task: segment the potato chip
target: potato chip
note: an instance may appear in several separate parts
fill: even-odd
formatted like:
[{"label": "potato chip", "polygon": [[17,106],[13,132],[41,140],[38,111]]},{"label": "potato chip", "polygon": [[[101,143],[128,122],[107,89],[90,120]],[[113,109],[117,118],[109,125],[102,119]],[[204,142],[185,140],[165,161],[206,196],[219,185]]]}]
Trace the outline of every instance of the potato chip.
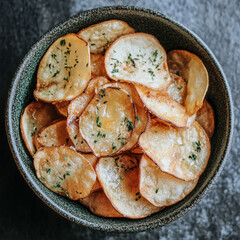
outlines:
[{"label": "potato chip", "polygon": [[80,132],[82,136],[88,144],[94,153],[97,157],[104,156],[112,155],[119,151],[129,140],[131,136],[134,129],[135,123],[135,118],[136,114],[134,105],[131,97],[125,90],[121,89],[108,87],[109,88],[100,88],[99,92],[95,95],[89,104],[80,117],[79,122],[79,126]]},{"label": "potato chip", "polygon": [[153,90],[140,86],[136,86],[138,93],[146,107],[151,113],[155,115],[159,118],[163,120],[171,123],[175,125],[175,126],[182,127],[186,126],[188,118],[185,107],[184,107],[180,104],[172,99],[168,94],[162,91]]},{"label": "potato chip", "polygon": [[65,101],[61,102],[57,102],[55,105],[58,111],[62,116],[67,117],[68,115],[68,107],[70,103],[70,101]]},{"label": "potato chip", "polygon": [[168,70],[166,53],[164,49],[160,44],[158,40],[152,35],[144,33],[137,33],[124,36],[115,41],[107,50],[105,56],[105,68],[108,75],[112,80],[118,81],[125,81],[130,82],[136,84],[145,86],[151,89],[159,90],[167,88],[171,82],[171,78]]},{"label": "potato chip", "polygon": [[187,86],[184,80],[179,76],[171,73],[172,82],[168,88],[167,91],[168,95],[174,100],[181,104],[185,104],[184,103],[186,97],[187,91]]},{"label": "potato chip", "polygon": [[105,84],[102,88],[111,87],[115,87],[123,89],[128,92],[132,99],[136,108],[136,114],[135,127],[133,133],[128,142],[120,151],[121,153],[131,149],[137,144],[140,135],[145,129],[147,125],[150,118],[148,113],[143,104],[133,84],[125,83],[114,82],[114,83]]},{"label": "potato chip", "polygon": [[139,144],[147,155],[159,166],[162,171],[170,174],[178,178],[182,179],[186,181],[190,181],[196,179],[201,175],[205,168],[207,164],[210,154],[210,143],[208,138],[205,132],[201,127],[196,121],[188,128],[178,128],[171,126],[167,126],[160,122],[156,119],[152,119],[151,123],[148,129],[140,136],[139,140]]},{"label": "potato chip", "polygon": [[201,107],[207,91],[209,83],[208,73],[203,63],[200,58],[193,54],[183,50],[174,50],[168,53],[168,65],[171,73],[176,73],[184,79],[187,83],[187,95],[185,100],[185,104],[187,111],[190,116],[197,112]]},{"label": "potato chip", "polygon": [[36,149],[33,143],[33,137],[35,136],[36,132],[40,130],[43,127],[47,125],[51,122],[59,118],[59,114],[57,112],[56,108],[51,104],[40,102],[32,102],[25,108],[21,116],[20,123],[21,133],[24,141],[28,150],[32,156],[35,154]]},{"label": "potato chip", "polygon": [[193,190],[197,183],[198,179],[189,182],[176,178],[169,174],[162,172],[160,168],[150,159],[145,155],[143,155],[140,162],[140,191],[141,195],[154,205],[159,207],[168,206],[176,203],[184,198]]},{"label": "potato chip", "polygon": [[128,25],[127,23],[120,20],[109,20],[111,21],[107,21],[96,24],[89,27],[80,31],[77,35],[89,43],[91,53],[95,53],[100,54],[104,53],[108,46],[118,38],[121,36],[136,32],[135,31],[135,30]]},{"label": "potato chip", "polygon": [[58,39],[52,44],[43,57],[39,65],[37,76],[37,84],[36,89],[34,93],[35,98],[47,102],[53,102],[70,100],[76,97],[81,94],[86,87],[90,79],[91,74],[90,69],[90,56],[88,44],[83,40],[79,38],[76,34],[70,33]]},{"label": "potato chip", "polygon": [[196,121],[200,124],[207,134],[210,139],[211,139],[214,132],[215,125],[214,114],[213,108],[211,106],[207,101],[208,100],[204,100],[203,105],[198,111],[196,115]]},{"label": "potato chip", "polygon": [[97,175],[100,182],[106,195],[111,202],[115,209],[125,217],[136,219],[145,217],[157,212],[162,209],[153,205],[143,197],[141,196],[139,188],[139,168],[138,163],[135,157],[131,157],[127,155],[120,155],[117,157],[112,157],[100,158],[98,163],[96,167]]},{"label": "potato chip", "polygon": [[[91,164],[95,170],[95,168],[97,163],[98,158],[93,154],[85,154],[81,153]],[[97,178],[91,191],[92,192],[93,192],[97,191],[101,189],[101,186],[98,180]]]},{"label": "potato chip", "polygon": [[74,144],[75,147],[77,151],[86,152],[91,152],[91,150],[87,144],[82,137],[81,133],[79,131],[79,118],[82,113],[89,103],[94,95],[103,84],[110,83],[108,79],[104,77],[97,77],[95,78],[90,80],[90,81],[87,87],[82,94],[73,100],[70,104],[68,108],[68,112],[69,114],[67,120],[67,130],[70,138]]},{"label": "potato chip", "polygon": [[69,136],[66,129],[66,120],[62,120],[55,122],[41,129],[36,135],[34,139],[34,143],[38,150],[41,147],[62,146],[73,146],[73,144],[69,137]]},{"label": "potato chip", "polygon": [[54,192],[67,197],[73,200],[77,200],[81,198],[89,195],[94,184],[96,180],[96,175],[94,170],[92,166],[83,156],[72,149],[64,146],[65,147],[50,147],[42,148],[38,150],[34,157],[34,165],[36,172],[36,174],[40,181],[47,187]]},{"label": "potato chip", "polygon": [[138,146],[130,151],[132,152],[130,153],[139,155],[143,154],[143,151],[141,147],[139,146]]},{"label": "potato chip", "polygon": [[108,198],[106,197],[105,193],[101,190],[90,194],[88,197],[84,198],[79,200],[81,204],[82,204],[88,208],[93,213],[99,216],[112,218],[114,217],[119,218],[124,216],[119,213],[118,213],[112,205]]},{"label": "potato chip", "polygon": [[91,74],[94,74],[96,76],[107,76],[105,69],[104,62],[104,56],[100,54],[92,54],[90,55],[91,67]]}]

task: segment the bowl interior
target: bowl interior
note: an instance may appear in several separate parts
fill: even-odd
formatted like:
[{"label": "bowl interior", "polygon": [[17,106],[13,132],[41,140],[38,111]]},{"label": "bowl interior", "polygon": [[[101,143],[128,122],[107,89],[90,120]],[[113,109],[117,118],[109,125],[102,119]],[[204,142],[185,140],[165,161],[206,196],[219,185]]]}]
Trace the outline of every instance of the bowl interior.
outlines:
[{"label": "bowl interior", "polygon": [[[200,39],[179,25],[163,16],[150,11],[132,7],[105,7],[80,13],[46,33],[30,50],[23,60],[18,69],[14,78],[10,89],[6,115],[6,124],[9,143],[13,153],[16,162],[22,174],[29,185],[42,200],[61,215],[75,222],[98,230],[124,232],[131,232],[142,231],[162,226],[181,216],[189,210],[189,208],[195,205],[214,181],[222,168],[224,158],[226,154],[231,136],[232,121],[231,98],[228,86],[223,74],[221,68],[210,51]],[[28,103],[33,99],[32,95],[36,82],[36,71],[41,58],[48,48],[57,38],[71,32],[77,32],[81,29],[93,24],[110,19],[119,19],[127,22],[139,32],[144,32],[152,34],[157,37],[167,52],[173,49],[184,49],[198,55],[204,63],[208,71],[210,79],[210,84],[207,97],[215,112],[216,123],[214,135],[212,139],[212,152],[206,169],[200,178],[196,188],[186,198],[174,205],[166,208],[160,212],[144,219],[137,220],[121,219],[108,219],[96,216],[76,202],[71,201],[60,196],[52,192],[39,182],[35,175],[32,159],[28,153],[20,134],[19,123],[21,112]]]}]

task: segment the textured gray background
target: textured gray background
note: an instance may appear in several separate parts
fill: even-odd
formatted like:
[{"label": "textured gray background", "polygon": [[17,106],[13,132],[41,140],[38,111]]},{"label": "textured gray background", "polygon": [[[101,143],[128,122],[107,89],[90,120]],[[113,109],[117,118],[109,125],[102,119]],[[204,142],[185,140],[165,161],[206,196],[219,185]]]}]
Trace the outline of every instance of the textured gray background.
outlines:
[{"label": "textured gray background", "polygon": [[[116,1],[104,0],[88,0],[82,1],[72,0],[56,1],[42,0],[23,1],[12,0],[8,1],[0,0],[0,47],[1,51],[0,58],[0,77],[1,131],[0,143],[2,156],[1,161],[0,186],[0,239],[112,239],[189,239],[240,239],[240,160],[239,156],[240,148],[240,96],[239,92],[240,88],[240,46],[240,1],[234,0],[199,1],[185,0],[176,1],[170,0],[164,1],[150,0],[146,1],[142,0],[133,1],[129,0]],[[216,184],[201,202],[186,215],[172,224],[156,230],[134,234],[116,234],[99,232],[81,227],[66,220],[59,216],[41,202],[24,182],[14,163],[6,141],[3,116],[4,104],[7,94],[7,90],[14,72],[20,60],[32,44],[46,31],[61,21],[83,10],[103,6],[120,4],[127,5],[135,5],[159,11],[178,21],[199,35],[206,43],[214,53],[222,66],[230,84],[234,101],[235,123],[234,136],[231,151],[224,169]]]}]

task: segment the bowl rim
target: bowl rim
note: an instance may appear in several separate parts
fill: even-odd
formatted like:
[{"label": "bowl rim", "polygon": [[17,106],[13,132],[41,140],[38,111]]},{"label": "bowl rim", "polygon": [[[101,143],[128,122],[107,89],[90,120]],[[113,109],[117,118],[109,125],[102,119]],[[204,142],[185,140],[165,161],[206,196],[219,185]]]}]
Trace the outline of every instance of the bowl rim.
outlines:
[{"label": "bowl rim", "polygon": [[[206,193],[216,181],[222,170],[227,159],[227,156],[230,150],[232,140],[234,121],[233,104],[230,87],[226,77],[221,66],[213,53],[200,37],[183,25],[158,11],[155,11],[141,7],[121,5],[116,5],[114,6],[108,6],[95,8],[79,12],[79,13],[59,23],[43,34],[31,47],[20,62],[13,77],[9,88],[5,111],[5,126],[8,142],[15,162],[20,172],[24,179],[33,191],[43,202],[60,215],[73,222],[92,229],[110,232],[137,232],[155,229],[170,223],[178,219],[184,215],[192,208],[199,203]],[[221,77],[224,85],[226,89],[226,93],[229,104],[229,130],[225,148],[219,164],[214,172],[212,177],[204,188],[198,193],[198,197],[196,197],[183,206],[182,208],[175,210],[174,217],[168,217],[164,223],[160,223],[158,219],[154,219],[151,223],[145,224],[143,218],[143,222],[138,222],[133,226],[120,227],[111,225],[111,227],[107,226],[109,224],[97,224],[79,218],[68,212],[56,203],[46,194],[38,186],[27,171],[22,163],[20,152],[18,150],[16,144],[16,139],[14,138],[14,134],[12,118],[13,106],[12,104],[18,83],[20,79],[21,72],[25,67],[28,62],[28,59],[34,49],[40,44],[58,27],[68,23],[72,20],[77,19],[83,14],[93,14],[98,12],[99,10],[103,11],[114,10],[128,10],[145,13],[157,17],[177,26],[184,32],[192,37],[204,50],[213,62]]]}]

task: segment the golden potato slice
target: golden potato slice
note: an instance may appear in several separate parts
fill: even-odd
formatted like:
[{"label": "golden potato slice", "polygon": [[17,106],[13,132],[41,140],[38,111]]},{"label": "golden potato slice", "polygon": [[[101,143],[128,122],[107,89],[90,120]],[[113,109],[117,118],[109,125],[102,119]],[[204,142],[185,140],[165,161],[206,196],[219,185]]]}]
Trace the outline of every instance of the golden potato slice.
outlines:
[{"label": "golden potato slice", "polygon": [[90,67],[90,56],[88,43],[78,37],[76,34],[70,33],[58,39],[52,44],[43,57],[39,65],[37,76],[37,84],[36,89],[34,93],[35,98],[47,102],[53,102],[70,100],[76,97],[83,92],[87,85],[90,79],[91,74]]},{"label": "golden potato slice", "polygon": [[[98,158],[93,154],[89,154],[89,153],[87,154],[81,153],[91,164],[95,170],[95,168],[97,163]],[[92,192],[93,192],[97,191],[101,189],[101,186],[97,178],[96,177],[96,182],[95,182],[93,187],[91,191]]]},{"label": "golden potato slice", "polygon": [[68,108],[67,128],[68,133],[70,138],[74,144],[75,147],[77,151],[86,152],[91,152],[91,150],[87,144],[82,137],[81,133],[79,131],[79,118],[82,113],[89,103],[94,95],[103,84],[110,83],[108,79],[104,77],[97,77],[92,79],[91,79],[87,87],[83,93],[79,96],[73,100],[71,102]]},{"label": "golden potato slice", "polygon": [[67,117],[68,115],[68,107],[70,103],[70,101],[65,101],[61,102],[57,102],[55,105],[58,111],[62,116]]},{"label": "golden potato slice", "polygon": [[192,115],[198,111],[201,107],[207,91],[209,83],[208,73],[203,63],[200,58],[193,54],[189,52],[182,50],[174,50],[168,53],[168,65],[171,73],[176,73],[184,79],[187,83],[187,95],[185,100],[185,104],[188,114],[188,115]]},{"label": "golden potato slice", "polygon": [[162,171],[170,174],[178,178],[182,179],[186,181],[190,181],[198,178],[204,170],[207,164],[210,154],[210,148],[211,148],[209,140],[205,132],[201,127],[196,121],[188,128],[178,128],[166,125],[158,121],[157,117],[156,119],[152,119],[151,123],[148,129],[140,136],[139,140],[139,144],[147,155],[159,166]]},{"label": "golden potato slice", "polygon": [[47,187],[54,192],[67,197],[73,200],[77,200],[81,198],[89,195],[94,184],[96,180],[96,175],[94,170],[91,164],[83,156],[72,149],[68,147],[50,147],[42,148],[38,150],[34,157],[34,165],[36,172],[36,174],[40,181]]},{"label": "golden potato slice", "polygon": [[105,57],[105,68],[108,75],[111,79],[118,81],[125,81],[133,83],[142,85],[152,89],[158,89],[158,90],[167,88],[171,82],[171,78],[168,70],[166,53],[164,49],[160,44],[158,40],[152,35],[144,33],[135,33],[120,38],[113,43],[106,52]]},{"label": "golden potato slice", "polygon": [[151,203],[141,196],[139,189],[139,168],[137,160],[135,157],[131,157],[127,155],[120,155],[117,157],[112,157],[100,158],[98,163],[96,167],[97,175],[100,182],[106,195],[111,202],[115,209],[125,217],[136,219],[143,218],[161,210],[161,208],[152,205]]},{"label": "golden potato slice", "polygon": [[21,133],[24,141],[28,150],[33,157],[34,153],[35,155],[36,149],[33,143],[33,137],[35,136],[36,132],[53,121],[59,118],[59,115],[55,107],[51,104],[40,102],[32,102],[25,108],[21,116],[20,123]]},{"label": "golden potato slice", "polygon": [[104,62],[104,56],[100,54],[92,54],[90,55],[91,67],[91,74],[94,74],[96,76],[107,76],[105,69]]},{"label": "golden potato slice", "polygon": [[136,32],[135,31],[135,30],[128,25],[127,23],[120,20],[109,20],[111,21],[107,21],[96,24],[89,27],[80,31],[77,35],[89,43],[91,53],[95,53],[100,54],[104,53],[105,51],[111,43],[121,36]]},{"label": "golden potato slice", "polygon": [[118,213],[112,205],[108,198],[106,197],[105,193],[101,190],[93,193],[92,193],[87,197],[79,200],[81,204],[82,204],[88,208],[93,213],[99,216],[106,217],[114,217],[119,218],[124,216],[119,213]]},{"label": "golden potato slice", "polygon": [[186,126],[188,118],[185,107],[180,104],[172,99],[169,95],[162,91],[153,90],[140,86],[136,86],[138,93],[146,107],[148,108],[150,112],[157,116],[159,118],[163,120],[171,123],[175,125],[175,126],[182,127]]},{"label": "golden potato slice", "polygon": [[207,134],[209,138],[212,138],[212,136],[214,132],[215,125],[214,114],[213,108],[211,106],[207,101],[208,100],[204,100],[203,105],[198,111],[196,115],[196,121],[200,124]]},{"label": "golden potato slice", "polygon": [[79,126],[80,132],[82,136],[88,144],[94,153],[97,157],[104,156],[112,155],[119,151],[129,140],[131,136],[135,126],[135,107],[131,97],[125,90],[118,88],[113,88],[110,87],[101,89],[100,88],[99,92],[95,95],[89,104],[80,117],[79,122]]},{"label": "golden potato slice", "polygon": [[143,151],[141,147],[139,146],[138,146],[130,151],[132,152],[130,153],[139,155],[143,154]]},{"label": "golden potato slice", "polygon": [[163,172],[161,170],[154,162],[145,155],[143,155],[140,161],[140,191],[141,195],[154,205],[160,207],[172,205],[186,197],[195,187],[197,183],[198,179],[188,182],[177,178]]},{"label": "golden potato slice", "polygon": [[69,136],[66,129],[67,125],[66,124],[66,120],[62,120],[55,122],[43,128],[36,134],[34,139],[34,143],[37,149],[38,149],[41,147],[61,146],[73,146],[73,144],[69,137]]},{"label": "golden potato slice", "polygon": [[170,97],[176,101],[181,104],[185,104],[184,103],[186,96],[187,90],[187,86],[184,80],[179,76],[171,73],[172,82],[169,87],[168,86],[167,92]]},{"label": "golden potato slice", "polygon": [[149,115],[142,102],[133,84],[125,83],[115,82],[113,83],[106,84],[102,87],[105,88],[112,86],[110,87],[115,87],[123,89],[128,92],[132,99],[136,108],[136,114],[135,127],[132,135],[127,143],[120,151],[121,153],[131,149],[137,144],[140,135],[145,129],[150,119]]}]

